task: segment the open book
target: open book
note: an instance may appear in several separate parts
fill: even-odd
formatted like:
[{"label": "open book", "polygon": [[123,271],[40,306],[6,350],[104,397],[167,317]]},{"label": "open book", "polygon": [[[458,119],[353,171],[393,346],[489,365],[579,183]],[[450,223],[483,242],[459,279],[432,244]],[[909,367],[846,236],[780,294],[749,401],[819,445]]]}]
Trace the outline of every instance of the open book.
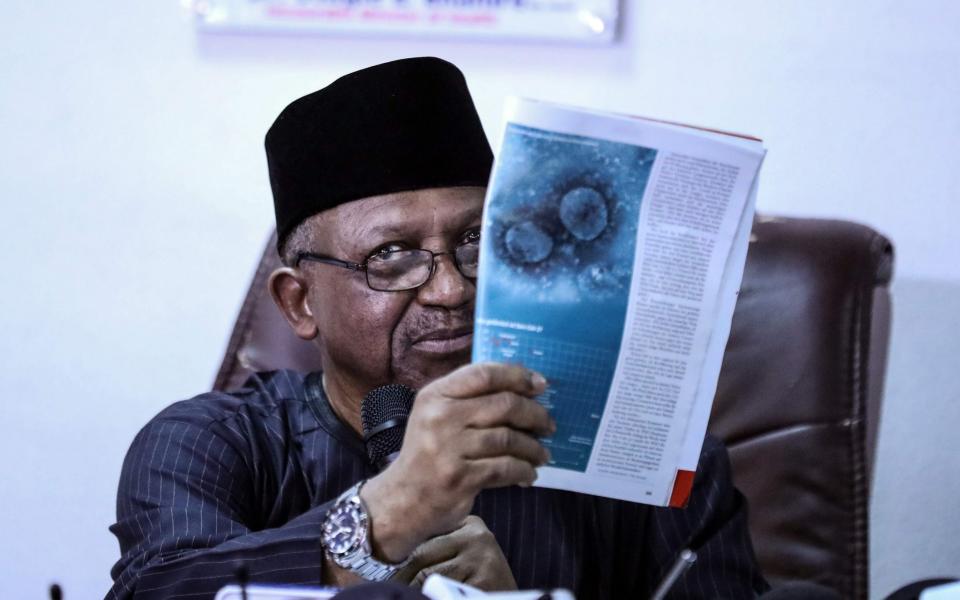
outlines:
[{"label": "open book", "polygon": [[765,150],[759,140],[651,120],[602,113],[510,98],[505,109],[505,124],[485,203],[473,349],[473,361],[519,362],[546,375],[550,387],[539,399],[557,420],[557,434],[544,442],[553,455],[550,464],[541,468],[537,485],[657,505],[684,506],[690,494],[743,272],[753,214],[758,174]]}]

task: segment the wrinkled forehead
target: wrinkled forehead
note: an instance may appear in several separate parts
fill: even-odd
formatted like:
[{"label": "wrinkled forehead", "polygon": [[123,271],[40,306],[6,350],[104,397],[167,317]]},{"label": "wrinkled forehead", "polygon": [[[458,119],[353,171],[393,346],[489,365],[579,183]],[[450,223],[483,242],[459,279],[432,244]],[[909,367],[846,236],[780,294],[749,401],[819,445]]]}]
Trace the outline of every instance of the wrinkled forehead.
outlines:
[{"label": "wrinkled forehead", "polygon": [[365,198],[341,204],[318,215],[319,234],[340,246],[385,241],[394,239],[419,240],[434,236],[456,236],[469,227],[478,225],[482,215],[485,187],[455,187],[415,190]]}]

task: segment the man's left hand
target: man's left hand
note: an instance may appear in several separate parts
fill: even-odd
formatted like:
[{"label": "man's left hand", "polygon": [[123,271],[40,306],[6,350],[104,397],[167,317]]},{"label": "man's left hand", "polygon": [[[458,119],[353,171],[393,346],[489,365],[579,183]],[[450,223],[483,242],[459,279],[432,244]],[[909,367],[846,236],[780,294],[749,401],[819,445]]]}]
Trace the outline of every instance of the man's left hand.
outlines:
[{"label": "man's left hand", "polygon": [[459,528],[450,533],[432,538],[423,543],[414,551],[409,564],[394,577],[395,581],[409,582],[411,586],[420,588],[428,576],[435,573],[486,591],[517,590],[517,585],[508,563],[494,536],[479,517],[470,514]]}]

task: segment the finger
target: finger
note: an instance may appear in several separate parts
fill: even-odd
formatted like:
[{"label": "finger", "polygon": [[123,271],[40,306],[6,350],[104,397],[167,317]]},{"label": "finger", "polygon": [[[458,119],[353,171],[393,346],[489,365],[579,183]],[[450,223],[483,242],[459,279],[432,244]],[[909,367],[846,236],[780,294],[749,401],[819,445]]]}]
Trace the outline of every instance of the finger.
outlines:
[{"label": "finger", "polygon": [[455,530],[445,534],[436,536],[427,540],[417,547],[412,554],[409,562],[402,571],[407,575],[406,580],[410,580],[416,572],[430,566],[444,562],[464,553],[478,537],[489,531],[481,518],[468,514]]},{"label": "finger", "polygon": [[497,427],[493,428],[466,430],[461,448],[462,456],[467,459],[490,458],[500,456],[512,456],[528,462],[535,466],[544,465],[549,459],[549,453],[536,438],[528,434],[509,427]]},{"label": "finger", "polygon": [[453,580],[463,583],[474,576],[474,565],[469,561],[458,558],[454,558],[447,561],[424,568],[416,575],[411,583],[412,587],[421,588],[427,577],[436,573]]},{"label": "finger", "polygon": [[503,426],[534,433],[539,436],[549,436],[555,432],[556,426],[547,409],[535,400],[510,392],[500,392],[502,393],[461,400],[456,408],[466,413],[468,426],[479,429],[491,428]]},{"label": "finger", "polygon": [[463,583],[471,586],[486,592],[511,591],[517,590],[517,585],[512,572],[508,565],[505,569],[494,572],[487,571],[482,568],[474,568],[472,573]]},{"label": "finger", "polygon": [[472,537],[484,532],[489,532],[489,530],[482,518],[474,514],[470,514],[465,517],[460,526],[454,533],[459,535],[461,534]]},{"label": "finger", "polygon": [[469,472],[465,477],[468,484],[477,489],[482,489],[502,487],[513,485],[528,487],[533,484],[537,477],[536,469],[529,462],[512,457],[496,457],[480,459],[471,462]]},{"label": "finger", "polygon": [[416,549],[410,558],[410,560],[394,577],[395,580],[413,583],[420,574],[425,570],[435,565],[452,559],[457,556],[458,551],[449,552],[446,546],[435,545],[425,548],[430,542],[429,540]]},{"label": "finger", "polygon": [[411,564],[416,564],[422,568],[449,560],[462,551],[465,541],[464,537],[458,534],[461,528],[452,532],[428,539],[415,549],[411,557]]},{"label": "finger", "polygon": [[528,396],[538,395],[546,389],[546,380],[542,375],[517,364],[487,362],[467,365],[458,369],[446,376],[437,380],[428,386],[445,396],[453,398],[469,398],[504,391],[510,391]]}]

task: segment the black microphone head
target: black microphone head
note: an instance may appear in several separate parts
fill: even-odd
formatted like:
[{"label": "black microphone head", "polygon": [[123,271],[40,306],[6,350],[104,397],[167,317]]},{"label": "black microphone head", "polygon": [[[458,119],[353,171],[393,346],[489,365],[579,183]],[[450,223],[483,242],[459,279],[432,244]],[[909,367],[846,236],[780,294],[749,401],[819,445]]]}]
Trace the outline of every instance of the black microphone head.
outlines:
[{"label": "black microphone head", "polygon": [[390,384],[375,388],[367,394],[361,406],[361,418],[367,452],[372,463],[383,469],[389,461],[389,457],[401,449],[407,418],[412,408],[413,401],[416,394],[415,390],[401,384]]}]

